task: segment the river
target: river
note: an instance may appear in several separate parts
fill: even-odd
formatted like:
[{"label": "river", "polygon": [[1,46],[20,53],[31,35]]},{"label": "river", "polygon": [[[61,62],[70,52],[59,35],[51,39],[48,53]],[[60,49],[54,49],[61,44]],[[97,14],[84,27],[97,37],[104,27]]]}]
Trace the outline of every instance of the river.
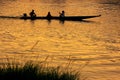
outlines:
[{"label": "river", "polygon": [[33,9],[34,9],[37,16],[46,16],[48,11],[50,11],[53,16],[58,16],[60,11],[64,10],[65,11],[65,15],[69,15],[76,16],[80,15],[84,16],[89,15],[97,15],[101,14],[103,16],[99,17],[85,20],[86,21],[67,21],[63,22],[56,20],[49,21],[45,20],[28,20],[10,19],[0,18],[0,63],[1,65],[7,62],[12,62],[13,60],[17,62],[21,63],[32,60],[33,61],[45,61],[45,62],[54,66],[57,65],[63,66],[68,64],[70,63],[72,67],[78,71],[82,72],[82,74],[83,78],[87,77],[87,79],[86,80],[118,80],[120,79],[120,47],[120,0],[0,0],[0,16],[19,16],[25,13],[29,14],[29,12]]}]

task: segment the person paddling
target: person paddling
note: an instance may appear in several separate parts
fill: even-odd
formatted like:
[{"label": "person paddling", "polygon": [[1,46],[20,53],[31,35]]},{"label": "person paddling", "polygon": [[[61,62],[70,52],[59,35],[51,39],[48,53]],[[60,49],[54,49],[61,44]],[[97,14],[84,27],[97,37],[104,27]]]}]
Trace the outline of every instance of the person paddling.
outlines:
[{"label": "person paddling", "polygon": [[27,13],[23,13],[23,17],[26,18],[27,17]]},{"label": "person paddling", "polygon": [[48,18],[51,18],[52,17],[50,12],[49,11],[46,17]]},{"label": "person paddling", "polygon": [[36,15],[33,9],[29,14],[31,18],[37,17],[36,16]]},{"label": "person paddling", "polygon": [[62,13],[58,13],[61,14],[59,16],[61,17],[65,17],[65,12],[63,10]]}]

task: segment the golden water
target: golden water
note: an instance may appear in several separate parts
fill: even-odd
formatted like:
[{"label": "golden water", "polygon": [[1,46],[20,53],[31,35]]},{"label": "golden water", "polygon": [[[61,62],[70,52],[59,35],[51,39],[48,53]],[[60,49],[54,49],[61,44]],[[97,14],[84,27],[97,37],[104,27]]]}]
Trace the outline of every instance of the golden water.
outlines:
[{"label": "golden water", "polygon": [[96,15],[101,14],[102,16],[97,18],[91,19],[87,19],[89,20],[83,22],[66,21],[63,23],[59,21],[53,19],[50,23],[46,20],[37,20],[33,21],[29,20],[9,19],[6,19],[0,18],[0,64],[6,63],[8,59],[8,57],[10,61],[15,60],[15,61],[24,62],[28,60],[40,61],[43,60],[43,61],[47,58],[46,62],[48,62],[53,65],[63,65],[69,63],[70,61],[74,62],[71,65],[73,68],[78,69],[85,65],[82,72],[85,77],[88,77],[88,80],[119,80],[120,72],[120,17],[120,1],[118,0],[23,0],[0,0],[0,16],[19,16],[23,14],[21,13],[28,13],[33,9],[35,10],[36,14],[40,16],[44,16],[46,15],[48,11],[50,11],[52,15],[58,16],[60,11],[65,10],[67,16],[68,15]]}]

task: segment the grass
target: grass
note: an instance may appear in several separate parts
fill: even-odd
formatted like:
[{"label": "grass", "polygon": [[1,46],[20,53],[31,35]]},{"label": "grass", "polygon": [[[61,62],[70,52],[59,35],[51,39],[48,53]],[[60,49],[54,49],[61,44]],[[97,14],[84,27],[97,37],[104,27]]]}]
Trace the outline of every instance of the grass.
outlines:
[{"label": "grass", "polygon": [[60,67],[44,67],[46,66],[30,63],[25,63],[25,65],[21,66],[20,66],[16,64],[12,65],[13,64],[7,64],[0,67],[0,80],[79,80],[79,73],[75,71],[71,71],[69,70],[63,69]]}]

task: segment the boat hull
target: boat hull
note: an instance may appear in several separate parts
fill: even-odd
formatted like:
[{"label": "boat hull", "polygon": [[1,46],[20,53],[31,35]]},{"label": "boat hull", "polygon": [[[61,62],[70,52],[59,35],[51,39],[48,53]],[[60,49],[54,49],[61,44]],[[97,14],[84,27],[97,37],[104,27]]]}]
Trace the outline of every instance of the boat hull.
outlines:
[{"label": "boat hull", "polygon": [[54,20],[70,20],[77,21],[90,18],[100,17],[102,15],[98,15],[96,16],[72,16],[60,17],[55,16],[51,17],[32,17],[34,18],[28,17],[22,17],[19,19],[33,19],[31,20],[41,19]]},{"label": "boat hull", "polygon": [[100,17],[102,15],[98,15],[94,16],[70,16],[60,17],[56,16],[48,17],[41,16],[35,17],[28,17],[30,16],[26,17],[22,17],[18,16],[14,17],[10,16],[0,16],[0,18],[6,18],[19,19],[30,20],[28,19],[32,20],[36,20],[39,19],[44,20],[42,19],[49,20],[67,20],[76,21],[80,21],[84,19],[95,18],[96,17]]}]

